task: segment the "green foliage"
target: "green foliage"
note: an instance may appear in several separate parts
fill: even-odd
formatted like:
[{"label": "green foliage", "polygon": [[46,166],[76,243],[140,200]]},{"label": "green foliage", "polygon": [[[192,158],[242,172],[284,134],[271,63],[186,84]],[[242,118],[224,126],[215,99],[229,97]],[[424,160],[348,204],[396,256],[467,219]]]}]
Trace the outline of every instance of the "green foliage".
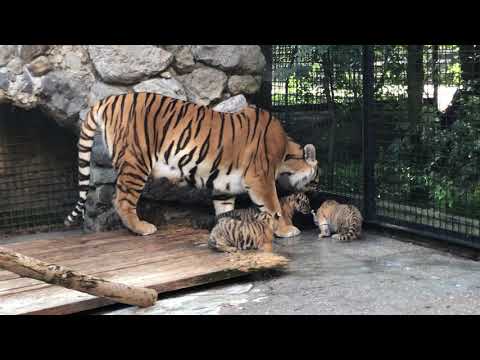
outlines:
[{"label": "green foliage", "polygon": [[387,197],[421,202],[428,201],[432,206],[448,208],[450,212],[468,216],[472,209],[480,215],[479,189],[480,179],[480,115],[479,111],[480,99],[470,95],[463,105],[460,118],[447,129],[441,129],[439,119],[425,112],[422,122],[414,129],[405,131],[404,135],[394,140],[390,146],[380,152],[377,167],[379,190],[380,197]]},{"label": "green foliage", "polygon": [[[424,45],[424,63],[425,85],[457,86],[462,89],[460,98],[455,98],[457,120],[447,129],[442,129],[434,106],[425,103],[422,120],[413,129],[409,127],[407,100],[407,47],[402,45],[376,45],[374,49],[375,63],[375,83],[374,90],[376,114],[382,114],[377,120],[379,144],[376,167],[376,183],[379,197],[416,204],[422,207],[441,207],[454,214],[480,217],[480,98],[462,79],[462,68],[459,56],[459,47],[455,45],[439,45],[437,63],[433,63],[433,45]],[[343,127],[351,125],[350,114],[361,106],[362,92],[362,47],[357,45],[293,45],[284,47],[283,51],[278,53],[275,63],[273,78],[274,82],[272,100],[275,105],[326,104],[325,89],[326,64],[334,64],[330,85],[333,93],[338,124],[337,128],[336,151],[345,151],[346,142],[353,143],[352,138],[359,135]],[[351,153],[335,160],[334,190],[347,193],[361,193],[361,163]],[[314,131],[311,124],[311,129],[298,137],[313,143],[321,150],[318,155],[325,168],[328,143],[327,128],[322,124],[322,131]],[[360,117],[356,117],[356,122],[360,122]],[[433,76],[434,68],[437,76]]]},{"label": "green foliage", "polygon": [[358,101],[361,91],[361,46],[355,45],[297,45],[291,48],[290,56],[281,55],[274,69],[273,80],[277,83],[286,83],[273,94],[275,104],[283,105],[287,104],[311,104],[325,102],[323,94],[323,81],[325,74],[325,61],[329,60],[334,66],[333,77],[331,85],[336,91],[338,101],[351,98]]}]

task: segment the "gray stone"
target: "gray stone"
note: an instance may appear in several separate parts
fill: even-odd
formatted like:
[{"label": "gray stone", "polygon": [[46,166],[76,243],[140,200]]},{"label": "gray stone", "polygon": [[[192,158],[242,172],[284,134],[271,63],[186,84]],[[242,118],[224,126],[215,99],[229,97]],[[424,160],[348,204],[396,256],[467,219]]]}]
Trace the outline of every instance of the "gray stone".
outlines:
[{"label": "gray stone", "polygon": [[5,91],[8,90],[10,83],[12,80],[12,75],[8,72],[2,72],[4,71],[0,72],[0,89],[5,90]]},{"label": "gray stone", "polygon": [[17,45],[0,45],[0,67],[4,66],[10,62],[15,56],[17,52]]},{"label": "gray stone", "polygon": [[7,67],[13,74],[18,75],[22,74],[23,72],[23,62],[20,58],[16,57],[15,56],[7,65]]},{"label": "gray stone", "polygon": [[128,93],[129,89],[127,87],[119,86],[115,86],[109,85],[99,81],[96,81],[90,90],[90,93],[88,97],[88,103],[91,107],[98,101],[103,99],[111,95],[118,95]]},{"label": "gray stone", "polygon": [[232,45],[196,45],[192,47],[193,54],[195,59],[204,63],[211,66],[217,67],[223,70],[227,71],[236,69],[240,65],[241,57],[241,53],[238,49],[238,46]]},{"label": "gray stone", "polygon": [[29,76],[27,75],[20,75],[22,76],[18,76],[16,81],[17,83],[16,87],[17,85],[18,92],[22,92],[30,94],[33,92],[33,84]]},{"label": "gray stone", "polygon": [[111,205],[112,203],[113,196],[115,192],[115,186],[112,184],[106,184],[100,186],[96,188],[96,195],[99,203],[107,205]]},{"label": "gray stone", "polygon": [[52,68],[50,63],[47,57],[45,56],[40,56],[35,59],[29,64],[27,66],[28,71],[33,75],[31,76],[35,76],[37,77],[42,76],[49,72]]},{"label": "gray stone", "polygon": [[74,52],[72,52],[66,54],[63,60],[65,65],[74,71],[79,71],[81,70],[83,66],[82,61],[82,55]]},{"label": "gray stone", "polygon": [[89,190],[87,197],[87,207],[88,209],[86,213],[91,217],[95,217],[99,215],[106,210],[112,207],[112,201],[115,190],[114,184],[104,184],[96,187],[96,188]]},{"label": "gray stone", "polygon": [[42,96],[45,101],[43,105],[50,114],[59,120],[65,120],[74,116],[76,117],[81,110],[88,106],[88,102],[87,98],[94,80],[93,75],[89,74],[83,76],[75,73],[60,70],[51,72],[46,75],[42,78]]},{"label": "gray stone", "polygon": [[107,231],[113,230],[118,228],[122,226],[121,221],[117,213],[114,208],[109,208],[97,216],[92,216],[86,215],[84,221],[84,227],[88,230],[96,232]]},{"label": "gray stone", "polygon": [[117,175],[115,170],[113,168],[109,168],[93,166],[91,168],[91,182],[94,186],[106,184],[111,184],[115,183]]},{"label": "gray stone", "polygon": [[188,100],[201,105],[208,105],[213,101],[221,98],[223,92],[226,86],[228,78],[223,72],[212,68],[203,67],[193,71],[192,73],[179,77],[183,83],[187,94]]},{"label": "gray stone", "polygon": [[184,88],[180,82],[173,78],[158,78],[144,81],[133,87],[134,92],[148,92],[157,93],[162,95],[171,97],[186,101],[187,100],[187,96]]},{"label": "gray stone", "polygon": [[197,45],[192,47],[193,54],[195,59],[211,66],[217,67],[223,70],[228,71],[260,74],[264,69],[266,62],[260,47],[256,45]]},{"label": "gray stone", "polygon": [[242,76],[234,75],[229,78],[228,83],[228,89],[232,95],[242,94],[255,94],[260,88],[260,84],[253,76],[249,75]]},{"label": "gray stone", "polygon": [[220,112],[236,112],[248,106],[247,100],[246,100],[245,96],[241,95],[236,95],[238,96],[231,97],[224,101],[216,105],[213,109],[214,110]]},{"label": "gray stone", "polygon": [[26,62],[31,62],[34,58],[44,54],[48,51],[49,47],[48,45],[20,45],[20,58]]},{"label": "gray stone", "polygon": [[112,162],[103,141],[101,132],[97,131],[97,132],[94,138],[94,143],[92,149],[92,153],[91,160],[93,164],[101,167],[112,168]]},{"label": "gray stone", "polygon": [[178,50],[174,52],[175,58],[173,67],[180,73],[186,73],[190,72],[194,70],[196,65],[192,51],[190,46],[180,46]]},{"label": "gray stone", "polygon": [[241,63],[239,69],[242,73],[257,74],[262,74],[266,64],[266,60],[261,50],[261,47],[257,45],[240,45],[239,50],[242,54],[241,59]]},{"label": "gray stone", "polygon": [[89,54],[95,68],[104,81],[109,83],[132,84],[149,78],[165,70],[173,62],[173,54],[153,45],[90,45],[88,48]]}]

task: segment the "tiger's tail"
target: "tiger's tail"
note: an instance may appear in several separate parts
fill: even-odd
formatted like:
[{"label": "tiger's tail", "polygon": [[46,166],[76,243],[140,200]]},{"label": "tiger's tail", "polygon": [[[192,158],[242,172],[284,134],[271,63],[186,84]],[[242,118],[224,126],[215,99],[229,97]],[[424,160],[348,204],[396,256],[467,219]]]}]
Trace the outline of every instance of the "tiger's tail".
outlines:
[{"label": "tiger's tail", "polygon": [[79,199],[73,210],[65,219],[64,224],[67,226],[71,226],[81,214],[81,220],[84,217],[85,207],[90,180],[90,168],[91,150],[93,145],[94,137],[97,127],[97,120],[100,118],[98,112],[100,104],[96,104],[88,113],[85,119],[82,123],[78,145],[78,151]]}]

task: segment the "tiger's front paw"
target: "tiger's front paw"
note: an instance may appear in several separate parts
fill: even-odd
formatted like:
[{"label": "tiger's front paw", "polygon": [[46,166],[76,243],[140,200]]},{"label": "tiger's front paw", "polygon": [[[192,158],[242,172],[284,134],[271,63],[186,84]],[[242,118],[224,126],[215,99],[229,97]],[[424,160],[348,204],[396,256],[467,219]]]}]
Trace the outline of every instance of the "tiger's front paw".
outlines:
[{"label": "tiger's front paw", "polygon": [[143,236],[150,235],[156,232],[158,228],[154,225],[144,221],[141,221],[136,224],[135,225],[131,230],[136,233]]},{"label": "tiger's front paw", "polygon": [[299,235],[301,232],[299,229],[292,225],[281,228],[279,228],[275,233],[276,236],[281,238],[285,238],[292,237]]}]

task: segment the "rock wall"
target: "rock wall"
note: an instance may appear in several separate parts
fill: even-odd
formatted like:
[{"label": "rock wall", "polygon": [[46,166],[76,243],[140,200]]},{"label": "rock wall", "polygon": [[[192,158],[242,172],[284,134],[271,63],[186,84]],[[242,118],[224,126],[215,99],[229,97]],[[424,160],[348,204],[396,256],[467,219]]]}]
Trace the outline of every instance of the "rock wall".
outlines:
[{"label": "rock wall", "polygon": [[[219,111],[232,111],[246,105],[246,100],[260,89],[265,60],[259,46],[253,45],[0,45],[0,102],[7,102],[26,109],[37,108],[45,112],[60,125],[78,133],[80,121],[84,118],[90,106],[100,99],[115,94],[146,91],[158,93],[204,105],[214,106]],[[102,230],[118,225],[118,219],[112,208],[111,201],[115,190],[114,186],[116,175],[101,141],[95,141],[92,157],[91,185],[94,189],[89,192],[85,223],[88,229]],[[174,201],[190,204],[209,203],[209,194],[192,189],[179,191],[164,180],[147,184],[144,199]]]}]

